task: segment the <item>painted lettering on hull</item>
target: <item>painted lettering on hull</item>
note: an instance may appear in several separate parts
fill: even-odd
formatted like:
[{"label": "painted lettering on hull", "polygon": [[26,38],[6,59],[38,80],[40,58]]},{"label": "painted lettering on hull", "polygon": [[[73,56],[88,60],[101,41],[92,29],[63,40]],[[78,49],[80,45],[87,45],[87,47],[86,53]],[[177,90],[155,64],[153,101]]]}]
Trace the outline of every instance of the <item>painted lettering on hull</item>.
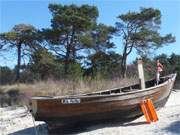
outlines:
[{"label": "painted lettering on hull", "polygon": [[79,99],[62,99],[61,102],[63,104],[77,104],[81,103],[81,100]]}]

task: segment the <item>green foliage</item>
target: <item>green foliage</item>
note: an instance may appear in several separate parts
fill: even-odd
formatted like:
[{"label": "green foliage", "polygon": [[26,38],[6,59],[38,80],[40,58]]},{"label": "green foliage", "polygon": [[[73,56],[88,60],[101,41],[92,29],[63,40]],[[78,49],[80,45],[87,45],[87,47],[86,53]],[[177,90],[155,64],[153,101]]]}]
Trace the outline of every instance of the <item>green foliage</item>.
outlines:
[{"label": "green foliage", "polygon": [[[97,24],[93,29],[90,34],[92,39],[91,42],[91,48],[89,49],[91,53],[88,57],[87,55],[87,65],[89,68],[85,71],[84,75],[89,75],[94,78],[96,77],[94,76],[98,76],[98,78],[104,78],[111,77],[113,76],[115,72],[117,67],[119,67],[119,61],[121,61],[121,56],[118,54],[109,50],[114,48],[114,44],[111,40],[115,30],[113,27],[104,25],[105,24]],[[110,68],[113,67],[113,69]],[[116,74],[117,76],[119,75],[117,74]]]},{"label": "green foliage", "polygon": [[38,35],[38,31],[31,25],[21,24],[17,24],[19,25],[15,25],[10,32],[8,32],[0,34],[1,46],[1,50],[6,51],[11,51],[12,48],[15,48],[17,53],[17,62],[16,81],[19,81],[20,77],[20,73],[21,61],[22,57],[26,56],[29,57],[32,52],[33,51],[39,47],[39,45],[38,41],[40,41],[40,36]]},{"label": "green foliage", "polygon": [[89,68],[87,69],[86,70],[85,74],[91,74],[92,78],[94,76],[100,76],[104,78],[108,78],[117,77],[121,76],[119,74],[120,65],[122,57],[122,56],[116,53],[112,52],[107,53],[103,52],[98,52],[94,54],[90,56],[89,55],[89,60],[90,62],[88,64]]},{"label": "green foliage", "polygon": [[52,77],[53,73],[57,67],[56,68],[56,64],[54,56],[49,52],[47,51],[49,50],[44,49],[41,49],[37,50],[37,51],[33,53],[32,58],[31,69],[33,73],[39,74],[41,79],[46,79]]},{"label": "green foliage", "polygon": [[156,67],[157,69],[156,65],[156,61],[147,57],[148,56],[144,56],[142,57],[143,61],[144,73],[146,79],[151,79],[155,77],[156,77]]},{"label": "green foliage", "polygon": [[169,62],[172,67],[171,67],[173,72],[177,72],[178,73],[178,77],[180,80],[180,55],[177,55],[173,53],[170,57],[169,60]]},{"label": "green foliage", "polygon": [[88,29],[90,29],[93,24],[95,23],[96,19],[98,16],[98,11],[96,7],[94,6],[85,5],[79,6],[73,4],[71,5],[64,5],[64,6],[60,4],[49,4],[49,9],[52,14],[53,18],[51,21],[52,21],[52,27],[55,29],[59,28],[60,29],[67,32],[71,32],[73,28],[74,29],[78,32],[85,31]]},{"label": "green foliage", "polygon": [[177,76],[179,80],[180,76],[180,55],[172,54],[170,54],[172,55],[168,57],[166,54],[162,54],[158,56],[157,56],[153,59],[157,60],[158,58],[164,66],[164,70],[165,74],[175,73],[175,72],[179,75]]},{"label": "green foliage", "polygon": [[170,34],[164,35],[166,36],[161,36],[159,32],[157,31],[160,29],[161,21],[161,14],[160,10],[151,8],[142,8],[141,7],[140,12],[128,12],[127,14],[123,14],[117,17],[120,19],[120,22],[117,22],[116,25],[118,32],[122,33],[125,43],[126,44],[135,48],[138,52],[139,53],[145,53],[150,50],[148,49],[155,49],[163,46],[163,44],[165,44],[175,42],[175,37],[174,37]]},{"label": "green foliage", "polygon": [[[10,32],[2,33],[0,35],[0,40],[3,40],[5,44],[4,45],[3,44],[4,48],[9,47],[15,47],[17,46],[19,42],[25,46],[23,47],[25,47],[29,49],[30,47],[35,48],[37,44],[36,40],[40,40],[40,36],[37,34],[38,32],[32,25],[20,24],[16,25],[15,25]],[[26,48],[22,48],[24,49]]]},{"label": "green foliage", "polygon": [[141,55],[143,55],[152,52],[152,51],[161,47],[165,44],[175,42],[175,37],[174,37],[170,34],[164,35],[166,36],[161,36],[159,32],[157,31],[160,29],[161,21],[161,14],[160,10],[151,8],[142,8],[141,7],[140,12],[130,12],[118,16],[119,22],[116,23],[117,34],[123,37],[123,43],[124,47],[122,65],[122,70],[125,78],[126,69],[127,63],[126,65],[127,56],[131,53],[133,48]]},{"label": "green foliage", "polygon": [[70,70],[66,79],[73,80],[80,80],[78,79],[82,78],[84,70],[82,68],[80,64],[76,62],[77,63],[74,62],[70,64]]},{"label": "green foliage", "polygon": [[172,54],[169,56],[165,55],[167,54],[162,54],[157,56],[152,59],[151,59],[147,57],[143,57],[144,66],[146,78],[149,79],[147,78],[152,78],[156,76],[156,67],[157,69],[156,61],[159,60],[161,64],[162,62],[163,68],[163,72],[160,74],[165,75],[166,75],[177,72],[177,80],[179,80],[180,78],[180,55]]},{"label": "green foliage", "polygon": [[12,71],[14,70],[12,70],[8,67],[0,67],[0,85],[7,84],[12,84],[15,80],[15,73]]},{"label": "green foliage", "polygon": [[64,5],[64,6],[60,4],[49,4],[49,9],[52,15],[51,26],[53,27],[50,29],[44,29],[42,32],[45,37],[46,41],[48,41],[49,44],[50,42],[50,47],[56,54],[58,56],[64,59],[64,73],[67,74],[70,72],[70,66],[71,62],[75,62],[77,59],[81,58],[80,53],[78,56],[78,52],[82,50],[90,47],[92,43],[92,38],[88,33],[87,31],[89,31],[93,28],[96,23],[96,19],[98,16],[98,11],[96,7],[87,5],[77,6],[73,4],[71,5]]},{"label": "green foliage", "polygon": [[95,51],[95,52],[99,52],[100,51],[104,52],[109,49],[114,48],[115,45],[114,44],[111,40],[113,35],[115,32],[115,28],[111,26],[107,26],[103,24],[99,23],[101,24],[96,25],[93,29],[91,33],[91,34],[93,40],[92,49],[96,50]]}]

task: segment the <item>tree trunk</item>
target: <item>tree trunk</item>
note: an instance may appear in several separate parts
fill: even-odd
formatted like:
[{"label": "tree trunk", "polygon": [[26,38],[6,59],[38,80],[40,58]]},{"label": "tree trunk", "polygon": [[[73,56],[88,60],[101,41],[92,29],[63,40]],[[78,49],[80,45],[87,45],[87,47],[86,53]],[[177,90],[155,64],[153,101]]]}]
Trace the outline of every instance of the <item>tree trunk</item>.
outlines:
[{"label": "tree trunk", "polygon": [[125,78],[126,78],[127,64],[126,65],[127,61],[126,63],[127,59],[127,55],[125,54],[123,57],[121,65],[121,69],[122,77]]},{"label": "tree trunk", "polygon": [[65,61],[64,65],[65,63],[64,67],[64,71],[65,75],[67,75],[69,70],[69,62],[70,52],[70,48],[68,44],[66,55],[65,57]]},{"label": "tree trunk", "polygon": [[17,46],[17,51],[18,55],[17,62],[16,77],[16,82],[19,82],[20,78],[20,73],[21,59],[21,43],[18,43]]},{"label": "tree trunk", "polygon": [[123,53],[121,65],[121,73],[123,78],[126,78],[127,64],[127,55],[126,50],[127,52],[127,46],[125,46]]},{"label": "tree trunk", "polygon": [[68,74],[69,66],[69,60],[66,56],[65,61],[64,65],[65,63],[64,68],[64,73],[67,74]]}]

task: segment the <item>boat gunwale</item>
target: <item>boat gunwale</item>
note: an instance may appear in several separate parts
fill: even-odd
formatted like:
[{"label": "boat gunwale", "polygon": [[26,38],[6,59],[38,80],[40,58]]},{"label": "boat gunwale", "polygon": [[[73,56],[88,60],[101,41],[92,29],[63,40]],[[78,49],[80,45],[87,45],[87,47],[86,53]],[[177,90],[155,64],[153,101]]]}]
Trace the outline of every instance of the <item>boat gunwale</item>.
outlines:
[{"label": "boat gunwale", "polygon": [[[169,78],[165,81],[162,83],[158,85],[153,86],[148,88],[142,89],[136,89],[136,91],[132,91],[122,92],[114,94],[110,94],[98,95],[87,95],[90,94],[94,94],[98,93],[96,94],[103,92],[107,92],[109,91],[121,89],[129,87],[136,85],[138,84],[136,84],[132,85],[123,87],[116,88],[105,90],[100,91],[96,92],[89,93],[83,94],[74,95],[58,96],[35,96],[30,98],[33,100],[49,100],[64,99],[70,98],[74,99],[79,98],[83,99],[84,98],[93,98],[102,97],[100,98],[106,97],[121,96],[129,95],[133,94],[138,93],[149,91],[153,89],[154,89],[167,85],[168,83],[173,81],[174,80],[175,80],[177,74],[176,73],[172,74],[162,77],[163,78],[171,77]],[[152,80],[147,80],[150,81]]]}]

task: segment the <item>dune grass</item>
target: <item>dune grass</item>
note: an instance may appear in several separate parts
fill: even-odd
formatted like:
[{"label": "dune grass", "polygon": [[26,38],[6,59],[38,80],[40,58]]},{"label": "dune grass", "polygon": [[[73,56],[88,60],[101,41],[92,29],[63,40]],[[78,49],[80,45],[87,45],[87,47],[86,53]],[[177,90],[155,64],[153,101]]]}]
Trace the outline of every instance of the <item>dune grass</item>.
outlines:
[{"label": "dune grass", "polygon": [[13,106],[13,105],[18,106],[28,105],[31,96],[60,96],[71,95],[87,93],[108,89],[119,87],[121,87],[136,83],[138,79],[134,78],[128,78],[124,79],[116,78],[117,79],[107,80],[101,80],[103,79],[97,80],[78,80],[74,81],[66,80],[55,80],[49,79],[45,81],[38,81],[31,84],[27,83],[22,83],[10,85],[6,85],[0,86],[0,107]]},{"label": "dune grass", "polygon": [[58,96],[71,95],[83,93],[87,93],[101,90],[106,89],[121,87],[136,83],[138,79],[134,78],[128,78],[124,79],[116,78],[117,79],[109,80],[79,80],[75,81],[65,80],[55,80],[49,79],[45,81],[41,81],[35,82],[32,84],[24,84],[24,83],[9,85],[0,86],[0,91],[4,93],[14,90],[21,92],[19,93],[24,93],[30,96]]}]

